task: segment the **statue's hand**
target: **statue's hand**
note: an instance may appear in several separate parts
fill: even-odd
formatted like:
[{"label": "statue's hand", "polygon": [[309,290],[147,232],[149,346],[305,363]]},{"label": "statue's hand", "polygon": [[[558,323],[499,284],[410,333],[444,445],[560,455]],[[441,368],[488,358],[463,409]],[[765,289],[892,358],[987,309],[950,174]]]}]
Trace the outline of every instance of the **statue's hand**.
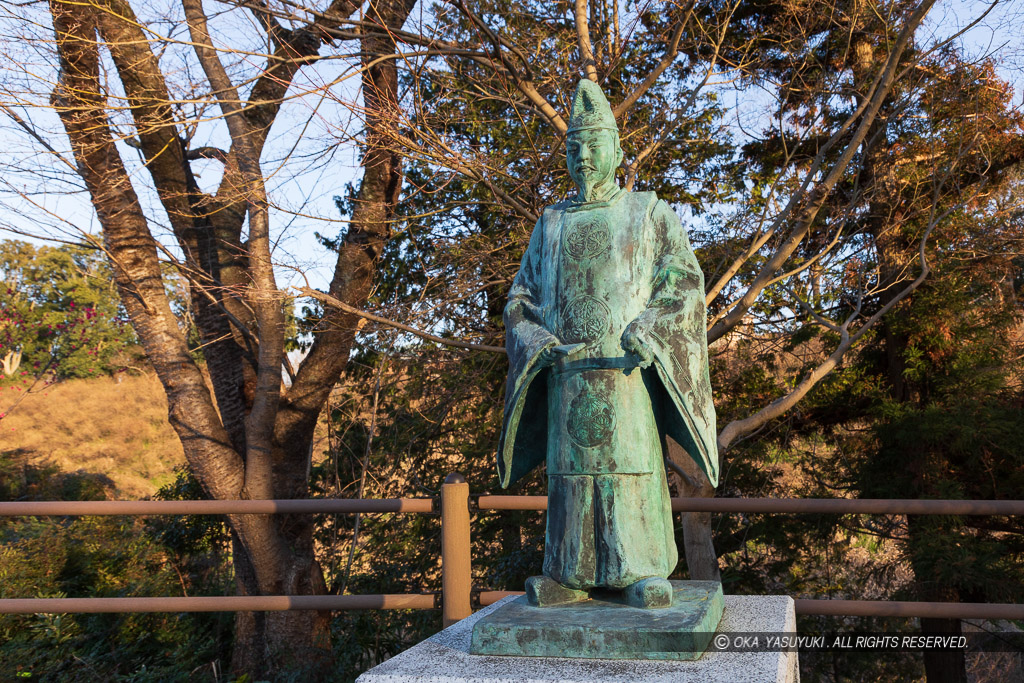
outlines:
[{"label": "statue's hand", "polygon": [[542,368],[554,364],[559,355],[550,347],[548,347],[541,351],[541,353],[538,358],[537,365]]},{"label": "statue's hand", "polygon": [[547,347],[542,350],[538,359],[538,367],[543,368],[554,364],[561,355],[556,350],[557,345],[553,345]]},{"label": "statue's hand", "polygon": [[639,360],[639,366],[643,369],[649,368],[654,359],[653,354],[643,337],[644,335],[644,326],[638,321],[634,321],[627,326],[622,336],[621,341],[622,348],[628,352],[636,356]]},{"label": "statue's hand", "polygon": [[569,356],[584,348],[585,344],[579,343],[574,344],[559,344],[545,348],[541,353],[538,359],[538,363],[540,367],[545,367],[553,364],[560,358]]}]

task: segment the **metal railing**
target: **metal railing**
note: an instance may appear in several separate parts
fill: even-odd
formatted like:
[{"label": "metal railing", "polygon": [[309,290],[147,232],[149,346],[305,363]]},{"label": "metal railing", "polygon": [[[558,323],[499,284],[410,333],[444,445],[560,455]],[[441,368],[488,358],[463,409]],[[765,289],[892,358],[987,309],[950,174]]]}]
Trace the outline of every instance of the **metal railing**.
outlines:
[{"label": "metal railing", "polygon": [[[473,590],[471,576],[470,516],[473,511],[546,511],[546,496],[470,495],[469,485],[461,475],[450,474],[443,485],[440,498],[168,501],[80,501],[0,502],[0,516],[282,514],[381,513],[441,514],[442,592],[438,594],[317,595],[123,598],[50,598],[0,599],[0,613],[174,612],[397,609],[441,609],[445,627],[472,614],[474,603],[481,607],[522,592]],[[1024,515],[1024,501],[891,499],[673,498],[672,510],[678,512],[802,514]],[[1024,619],[1024,604],[913,602],[815,599],[795,599],[796,613],[808,615],[959,618],[964,619]]]}]

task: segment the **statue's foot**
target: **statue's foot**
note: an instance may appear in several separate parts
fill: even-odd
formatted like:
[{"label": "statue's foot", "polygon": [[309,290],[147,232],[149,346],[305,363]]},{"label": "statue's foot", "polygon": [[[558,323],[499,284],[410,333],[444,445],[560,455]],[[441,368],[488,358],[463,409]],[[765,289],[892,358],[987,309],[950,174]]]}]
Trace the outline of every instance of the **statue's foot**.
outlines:
[{"label": "statue's foot", "polygon": [[665,608],[671,606],[673,591],[671,583],[666,578],[650,577],[635,582],[622,590],[626,601],[630,606],[644,608]]},{"label": "statue's foot", "polygon": [[540,607],[545,607],[575,603],[590,599],[587,591],[569,588],[546,576],[530,576],[526,581],[526,594],[529,604]]}]

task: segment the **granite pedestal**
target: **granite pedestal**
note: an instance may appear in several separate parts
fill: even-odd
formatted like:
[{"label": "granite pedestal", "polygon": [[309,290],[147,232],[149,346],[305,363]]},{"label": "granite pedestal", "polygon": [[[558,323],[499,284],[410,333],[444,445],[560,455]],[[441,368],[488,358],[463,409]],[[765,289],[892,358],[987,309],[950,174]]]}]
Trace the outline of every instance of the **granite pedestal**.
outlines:
[{"label": "granite pedestal", "polygon": [[[509,597],[476,613],[361,675],[356,683],[589,683],[593,682],[640,683],[798,683],[797,652],[749,652],[709,651],[695,661],[575,659],[560,657],[513,657],[469,654],[474,624],[518,598]],[[763,633],[796,634],[796,624],[793,600],[787,596],[735,596],[725,595],[723,615],[717,630],[721,633]]]}]

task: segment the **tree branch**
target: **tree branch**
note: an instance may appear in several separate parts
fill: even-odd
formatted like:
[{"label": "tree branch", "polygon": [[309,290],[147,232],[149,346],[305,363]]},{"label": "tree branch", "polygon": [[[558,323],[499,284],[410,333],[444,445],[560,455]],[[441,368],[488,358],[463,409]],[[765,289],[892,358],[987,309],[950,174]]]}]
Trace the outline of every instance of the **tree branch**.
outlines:
[{"label": "tree branch", "polygon": [[[499,62],[490,61],[489,65],[508,76],[512,80],[516,87],[549,122],[553,126],[562,134],[567,133],[568,127],[565,121],[539,92],[533,82],[530,69],[525,56],[517,47],[511,46],[512,51],[521,59],[527,71],[523,74],[504,56],[502,45],[512,45],[492,31],[483,20],[470,10],[463,0],[455,0],[454,4],[470,21],[484,32],[492,42],[494,56]],[[465,51],[467,46],[446,44],[447,47]],[[435,41],[423,42],[420,38],[421,44],[440,45]],[[399,38],[408,39],[408,34],[397,34]]]},{"label": "tree branch", "polygon": [[620,102],[617,106],[613,107],[613,114],[617,120],[622,117],[658,80],[664,72],[673,62],[678,54],[680,41],[686,26],[692,16],[696,0],[691,0],[682,19],[676,25],[666,46],[665,53],[659,62],[643,81]]},{"label": "tree branch", "polygon": [[[352,306],[365,302],[372,288],[378,258],[391,231],[395,209],[402,187],[402,155],[392,142],[400,117],[397,66],[393,60],[377,61],[376,57],[395,53],[396,36],[415,5],[415,0],[380,0],[372,5],[370,14],[380,23],[363,31],[360,48],[364,65],[362,92],[367,121],[362,162],[363,174],[348,232],[341,241],[329,290],[331,296]],[[306,487],[305,475],[298,458],[308,458],[314,425],[331,389],[345,368],[355,339],[355,330],[350,313],[337,308],[325,315],[308,354],[300,366],[294,382],[287,392],[275,430],[275,443],[287,445],[292,480],[295,486]]]},{"label": "tree branch", "polygon": [[193,471],[210,495],[219,499],[237,498],[243,482],[243,466],[220,419],[199,369],[195,366],[167,299],[154,240],[111,133],[99,79],[99,56],[95,33],[97,20],[90,7],[50,0],[60,67],[60,81],[52,99],[71,142],[76,164],[89,191],[102,228],[106,248],[113,257],[115,281],[125,307],[147,355],[167,391],[169,420],[181,440]]},{"label": "tree branch", "polygon": [[317,299],[325,304],[361,318],[388,326],[436,343],[457,348],[505,354],[506,350],[502,347],[470,343],[441,337],[398,322],[387,319],[351,306],[329,295],[308,287],[295,288],[299,293]]},{"label": "tree branch", "polygon": [[921,272],[910,284],[894,296],[851,335],[848,328],[860,311],[860,303],[837,331],[835,324],[818,316],[805,301],[797,297],[798,302],[823,325],[840,333],[840,343],[830,356],[813,370],[790,392],[748,417],[730,422],[720,433],[717,440],[720,454],[725,452],[736,439],[759,428],[771,420],[779,417],[800,402],[808,392],[837,367],[845,355],[856,343],[869,330],[897,304],[912,294],[926,279],[930,273],[926,250],[928,240],[936,225],[955,209],[950,208],[939,216],[934,215],[935,205],[933,204],[933,214],[918,248]]},{"label": "tree branch", "polygon": [[773,232],[782,221],[788,218],[802,199],[807,186],[824,160],[824,153],[853,122],[860,111],[859,125],[839,158],[824,178],[811,191],[803,208],[796,217],[792,230],[761,269],[743,295],[728,313],[715,324],[708,333],[709,343],[718,339],[740,323],[747,311],[774,276],[797,248],[806,235],[824,203],[854,157],[869,131],[892,88],[897,67],[915,31],[936,1],[924,0],[918,9],[909,17],[894,46],[884,67],[874,82],[865,102],[834,136],[819,154],[812,169],[808,173],[800,190],[794,195],[768,232]]},{"label": "tree branch", "polygon": [[284,314],[281,297],[276,285],[271,259],[268,205],[257,146],[253,144],[251,128],[243,112],[238,92],[218,56],[209,33],[201,0],[183,0],[183,7],[196,54],[218,101],[232,141],[232,148],[243,180],[249,219],[248,259],[251,284],[248,290],[248,298],[256,318],[259,340],[256,384],[251,409],[246,422],[246,455],[245,488],[247,497],[269,499],[275,496],[272,460],[272,448],[274,429],[281,393],[280,367],[284,353]]},{"label": "tree branch", "polygon": [[579,46],[581,60],[585,77],[594,82],[598,83],[598,78],[595,59],[589,33],[587,0],[574,0],[574,17]]},{"label": "tree branch", "polygon": [[219,161],[223,164],[226,164],[228,159],[228,153],[220,148],[209,146],[200,146],[200,147],[189,149],[186,153],[186,159],[190,161],[201,159],[210,159]]}]

